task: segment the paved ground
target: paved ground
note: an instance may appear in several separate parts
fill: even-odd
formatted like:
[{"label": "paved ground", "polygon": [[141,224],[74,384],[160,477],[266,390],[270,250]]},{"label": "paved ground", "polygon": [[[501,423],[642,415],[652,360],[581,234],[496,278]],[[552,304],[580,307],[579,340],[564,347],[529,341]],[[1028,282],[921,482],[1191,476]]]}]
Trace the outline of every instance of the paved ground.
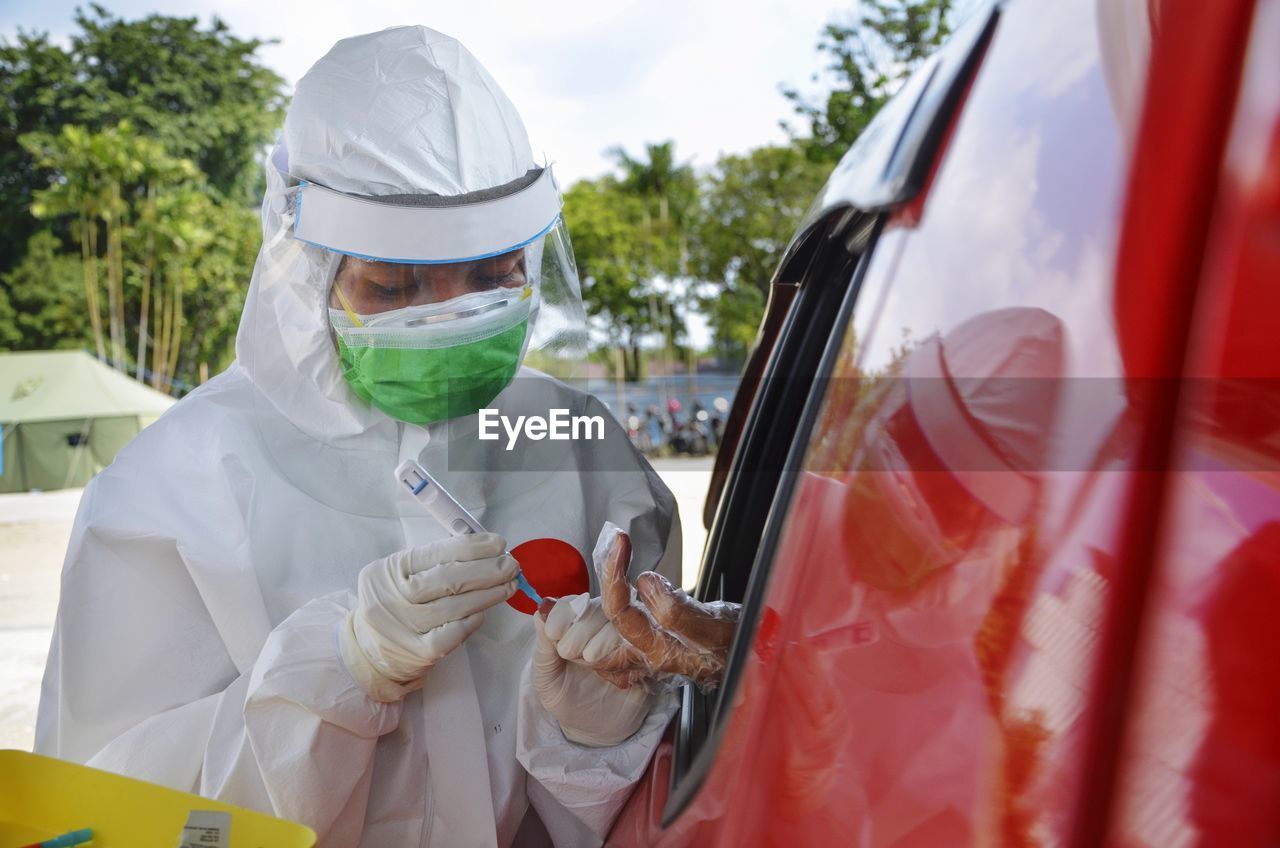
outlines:
[{"label": "paved ground", "polygon": [[[79,489],[40,494],[0,495],[0,748],[31,748],[40,684],[56,611],[61,566],[80,494]],[[711,459],[666,459],[655,461],[655,466],[677,499],[684,531],[684,584],[689,587],[695,581],[705,535],[699,520],[712,466]]]},{"label": "paved ground", "polygon": [[702,525],[702,512],[714,462],[713,458],[657,459],[652,464],[675,496],[681,518],[683,538],[683,585],[690,588],[695,584],[707,533]]},{"label": "paved ground", "polygon": [[56,611],[61,566],[80,493],[78,489],[45,494],[0,495],[0,748],[29,748],[32,743],[40,683]]}]

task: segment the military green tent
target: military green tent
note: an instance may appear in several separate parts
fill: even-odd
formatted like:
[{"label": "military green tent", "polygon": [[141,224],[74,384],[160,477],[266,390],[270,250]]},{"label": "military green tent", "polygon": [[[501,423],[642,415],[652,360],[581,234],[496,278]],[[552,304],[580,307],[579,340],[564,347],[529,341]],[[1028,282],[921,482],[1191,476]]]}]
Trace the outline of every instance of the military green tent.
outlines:
[{"label": "military green tent", "polygon": [[59,489],[84,486],[92,476],[112,461],[117,452],[145,426],[153,421],[173,403],[173,399],[105,365],[82,351],[0,353],[0,492]]}]

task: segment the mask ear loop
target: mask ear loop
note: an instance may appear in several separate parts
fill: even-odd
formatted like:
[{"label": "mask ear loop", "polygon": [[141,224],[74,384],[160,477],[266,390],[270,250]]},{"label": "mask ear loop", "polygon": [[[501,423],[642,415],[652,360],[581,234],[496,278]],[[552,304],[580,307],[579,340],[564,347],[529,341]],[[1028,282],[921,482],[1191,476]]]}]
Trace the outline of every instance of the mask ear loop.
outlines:
[{"label": "mask ear loop", "polygon": [[345,294],[342,290],[339,284],[335,282],[333,287],[343,309],[354,326],[358,328],[363,328],[364,324],[355,313]]}]

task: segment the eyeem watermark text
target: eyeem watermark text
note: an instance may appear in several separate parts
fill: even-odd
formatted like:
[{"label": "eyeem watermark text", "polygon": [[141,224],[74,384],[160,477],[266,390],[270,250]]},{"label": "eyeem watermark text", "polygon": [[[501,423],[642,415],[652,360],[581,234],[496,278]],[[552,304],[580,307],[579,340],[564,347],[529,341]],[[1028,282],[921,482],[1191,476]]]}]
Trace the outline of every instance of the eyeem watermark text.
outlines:
[{"label": "eyeem watermark text", "polygon": [[604,439],[605,422],[602,416],[571,416],[568,409],[554,408],[549,410],[549,416],[516,416],[514,420],[501,414],[496,409],[482,408],[479,412],[478,439],[483,440],[500,440],[504,429],[507,437],[505,450],[512,451],[521,435],[533,441],[547,439],[555,441]]}]

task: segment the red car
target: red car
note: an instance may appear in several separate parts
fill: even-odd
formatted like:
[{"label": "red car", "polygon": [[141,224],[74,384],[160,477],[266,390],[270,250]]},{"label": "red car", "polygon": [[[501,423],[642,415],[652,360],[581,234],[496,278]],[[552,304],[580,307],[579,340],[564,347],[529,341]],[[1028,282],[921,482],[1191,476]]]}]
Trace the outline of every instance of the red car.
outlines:
[{"label": "red car", "polygon": [[710,531],[697,596],[744,604],[723,685],[707,695],[689,687],[669,738],[615,826],[609,844],[628,846],[1280,845],[1280,0],[1017,0],[982,10],[910,81],[840,163],[779,267],[766,319],[725,436],[706,511]]}]

